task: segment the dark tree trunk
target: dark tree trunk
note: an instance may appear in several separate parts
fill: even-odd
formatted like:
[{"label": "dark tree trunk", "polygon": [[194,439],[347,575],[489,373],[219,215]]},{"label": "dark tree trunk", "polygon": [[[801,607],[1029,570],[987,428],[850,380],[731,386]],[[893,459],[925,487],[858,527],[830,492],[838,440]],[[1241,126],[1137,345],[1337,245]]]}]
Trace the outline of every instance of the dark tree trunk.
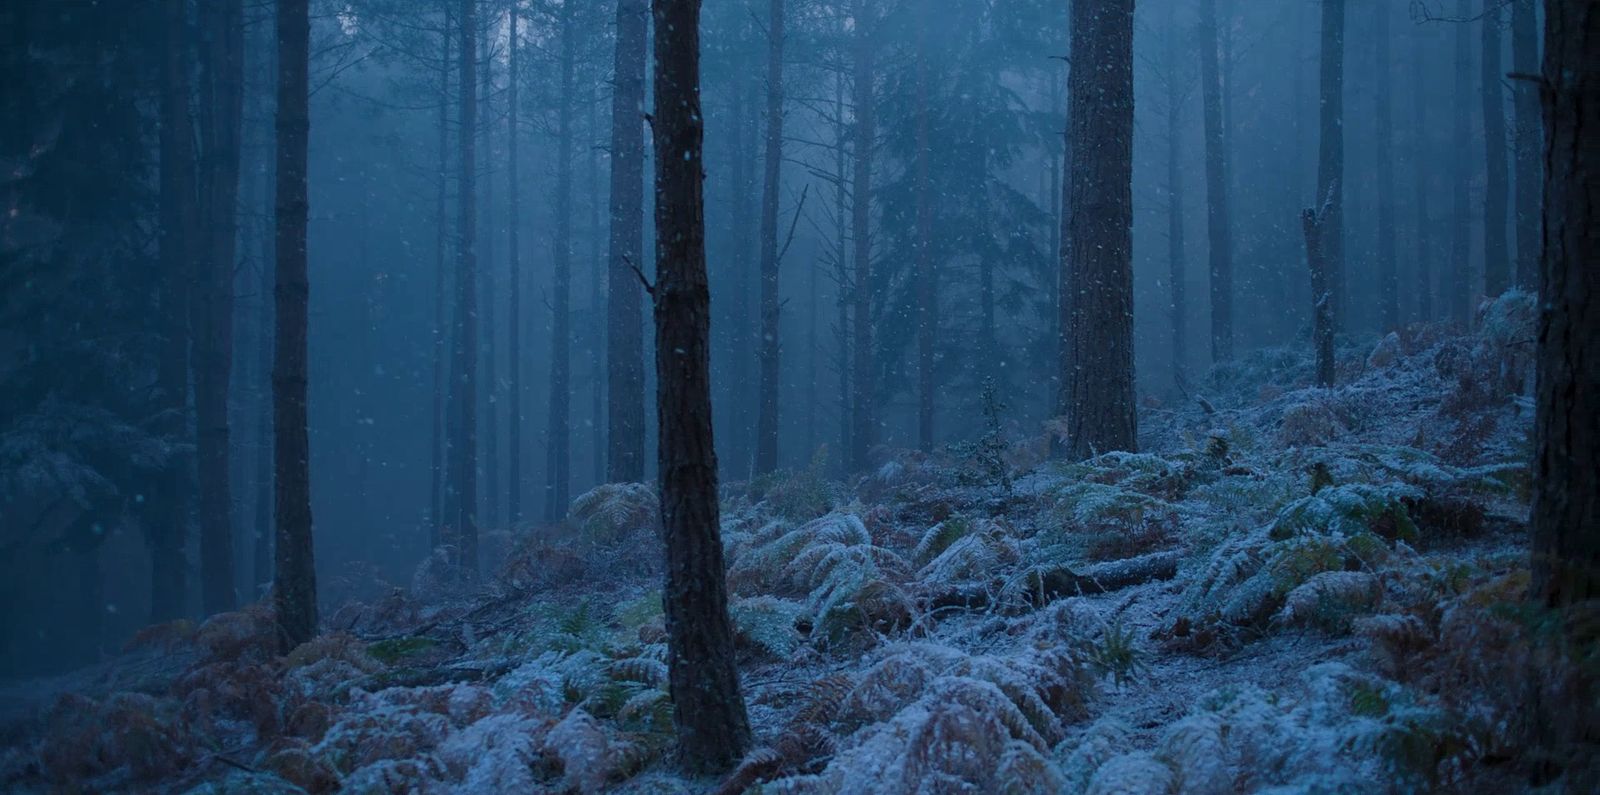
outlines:
[{"label": "dark tree trunk", "polygon": [[876,437],[873,335],[871,314],[873,287],[870,232],[873,149],[876,144],[874,74],[874,55],[868,16],[868,0],[850,0],[855,31],[853,104],[855,120],[852,208],[853,278],[853,333],[854,353],[852,365],[853,399],[850,469],[858,472],[867,468],[870,451]]},{"label": "dark tree trunk", "polygon": [[453,548],[456,562],[475,573],[477,565],[477,433],[476,412],[478,344],[476,231],[477,48],[477,0],[461,0],[458,15],[458,64],[459,112],[458,151],[458,246],[455,279],[449,426],[447,436],[449,476],[446,492],[447,541]]},{"label": "dark tree trunk", "polygon": [[200,517],[201,592],[203,613],[212,614],[232,609],[237,603],[234,580],[233,537],[228,402],[233,350],[233,294],[238,224],[237,212],[243,108],[243,0],[217,0],[200,5],[202,79],[200,133],[205,153],[201,178],[205,253],[197,280],[199,301],[196,308],[195,389]]},{"label": "dark tree trunk", "polygon": [[846,76],[842,68],[836,76],[834,102],[835,124],[835,172],[838,178],[835,187],[836,236],[837,240],[834,262],[834,279],[837,287],[836,314],[837,367],[839,382],[839,444],[836,455],[839,472],[848,473],[850,469],[851,433],[851,341],[850,314],[852,295],[849,264],[850,219],[847,213],[848,202],[847,191],[849,130],[845,114],[845,92]]},{"label": "dark tree trunk", "polygon": [[774,471],[778,462],[780,349],[779,338],[779,311],[778,212],[783,140],[783,78],[784,0],[769,0],[766,114],[767,120],[763,170],[763,188],[760,227],[761,240],[760,301],[759,403],[756,447],[752,475],[757,476]]},{"label": "dark tree trunk", "polygon": [[[272,558],[273,504],[273,401],[271,383],[274,351],[272,297],[275,291],[274,252],[272,225],[275,185],[272,154],[263,154],[262,168],[264,172],[260,205],[262,213],[260,244],[261,248],[258,296],[257,368],[255,478],[254,529],[252,595],[263,593],[273,577]],[[276,46],[267,46],[267,50],[275,52]]]},{"label": "dark tree trunk", "polygon": [[1431,171],[1428,164],[1430,153],[1426,108],[1429,89],[1424,80],[1423,61],[1426,41],[1418,41],[1413,46],[1412,74],[1413,114],[1412,133],[1415,203],[1415,256],[1417,272],[1414,287],[1417,291],[1418,318],[1425,323],[1433,320],[1435,315],[1432,270],[1434,229],[1430,215]]},{"label": "dark tree trunk", "polygon": [[514,528],[522,519],[523,476],[522,471],[523,449],[522,429],[524,392],[522,381],[522,320],[521,301],[522,293],[519,231],[522,219],[520,196],[519,125],[520,35],[517,3],[509,7],[509,31],[507,129],[508,174],[507,179],[508,209],[507,231],[508,301],[508,426],[508,468],[507,491],[508,521]]},{"label": "dark tree trunk", "polygon": [[915,130],[916,150],[914,168],[916,184],[915,188],[916,260],[918,411],[918,449],[930,453],[934,443],[935,383],[935,350],[937,334],[937,284],[932,247],[932,197],[930,193],[930,159],[927,111],[928,93],[927,84],[926,22],[919,22],[915,91]]},{"label": "dark tree trunk", "polygon": [[1600,130],[1600,18],[1590,0],[1548,0],[1546,17],[1543,97],[1546,167],[1537,367],[1534,480],[1532,513],[1532,592],[1536,599],[1550,606],[1570,605],[1600,596],[1600,422],[1600,266],[1600,148],[1595,145],[1596,130]]},{"label": "dark tree trunk", "polygon": [[1398,267],[1396,251],[1393,132],[1393,100],[1389,75],[1391,71],[1391,16],[1394,10],[1386,4],[1381,4],[1372,10],[1375,18],[1375,65],[1380,74],[1375,86],[1377,169],[1377,265],[1379,280],[1380,317],[1381,329],[1386,332],[1400,328]]},{"label": "dark tree trunk", "polygon": [[1343,300],[1345,289],[1343,246],[1344,145],[1343,124],[1343,108],[1345,9],[1345,0],[1323,0],[1321,21],[1319,154],[1316,200],[1324,203],[1318,220],[1323,266],[1328,286],[1326,298],[1333,328],[1336,332],[1345,322]]},{"label": "dark tree trunk", "polygon": [[1182,95],[1179,89],[1180,74],[1178,70],[1180,45],[1179,27],[1176,22],[1176,4],[1169,6],[1166,64],[1167,104],[1167,184],[1168,256],[1171,304],[1170,311],[1171,316],[1173,376],[1180,389],[1185,385],[1186,355],[1186,301],[1182,172],[1181,168],[1182,142],[1181,113]]},{"label": "dark tree trunk", "polygon": [[562,4],[559,16],[561,56],[556,162],[555,227],[554,236],[552,298],[553,308],[549,411],[547,431],[548,449],[546,490],[544,511],[546,522],[555,522],[565,516],[569,500],[570,478],[570,405],[571,391],[570,332],[571,253],[572,113],[573,74],[577,33],[569,4]]},{"label": "dark tree trunk", "polygon": [[307,413],[307,341],[308,291],[306,235],[308,214],[307,175],[309,120],[309,0],[278,0],[278,78],[275,252],[276,256],[276,327],[274,381],[276,520],[274,598],[281,650],[286,651],[313,638],[317,628],[316,583],[312,540]]},{"label": "dark tree trunk", "polygon": [[1093,3],[1079,1],[1071,9],[1071,52],[1076,63],[1096,66],[1072,69],[1068,81],[1069,107],[1069,205],[1068,256],[1062,267],[1071,269],[1063,299],[1063,325],[1069,345],[1063,352],[1061,413],[1066,416],[1066,454],[1076,461],[1114,450],[1131,451],[1138,449],[1133,372],[1131,229],[1132,218],[1133,58],[1133,0],[1105,0]]},{"label": "dark tree trunk", "polygon": [[1211,312],[1211,345],[1213,362],[1229,361],[1233,354],[1233,323],[1232,314],[1233,286],[1232,241],[1228,194],[1228,157],[1218,50],[1220,44],[1215,0],[1202,0],[1200,39],[1208,214],[1209,265]]},{"label": "dark tree trunk", "polygon": [[[158,372],[164,408],[163,432],[177,441],[186,434],[188,401],[190,286],[195,270],[195,254],[199,240],[193,140],[189,106],[190,89],[185,44],[185,3],[181,0],[166,0],[164,7],[164,44],[160,106],[160,255],[162,271],[161,297],[163,346]],[[189,458],[175,454],[161,476],[147,530],[152,564],[152,621],[177,619],[186,613],[187,573],[184,551],[188,512],[185,498]]]},{"label": "dark tree trunk", "polygon": [[494,242],[497,236],[494,221],[494,131],[492,98],[496,95],[492,73],[494,64],[492,37],[496,34],[494,14],[488,13],[482,21],[479,61],[482,65],[480,99],[484,123],[479,126],[484,154],[480,172],[483,193],[480,206],[482,251],[478,263],[479,316],[478,320],[480,348],[478,352],[482,370],[481,386],[477,399],[484,429],[479,435],[483,443],[482,466],[484,482],[481,494],[481,520],[492,526],[497,525],[499,517],[497,508],[501,494],[499,472],[498,382],[496,363],[495,339],[497,326],[495,316]]},{"label": "dark tree trunk", "polygon": [[598,114],[600,93],[598,85],[592,85],[587,98],[588,116],[586,128],[587,172],[589,186],[587,203],[588,223],[587,235],[590,259],[589,332],[588,337],[590,368],[590,415],[592,483],[596,484],[606,483],[606,438],[605,393],[607,366],[604,356],[607,332],[605,302],[606,286],[606,245],[601,236],[600,213],[601,198],[598,153],[600,149],[601,131]]},{"label": "dark tree trunk", "polygon": [[1501,62],[1500,9],[1506,0],[1483,0],[1481,78],[1481,94],[1486,153],[1486,173],[1484,203],[1484,262],[1485,294],[1492,298],[1504,292],[1511,284],[1511,262],[1507,242],[1508,182],[1508,163],[1505,113],[1501,82],[1504,78]]},{"label": "dark tree trunk", "polygon": [[1515,113],[1515,129],[1513,134],[1515,179],[1514,214],[1517,250],[1514,278],[1517,285],[1526,289],[1537,289],[1540,257],[1542,168],[1541,160],[1543,132],[1537,83],[1528,78],[1537,74],[1539,67],[1539,40],[1536,28],[1536,0],[1511,0],[1512,71],[1520,76],[1511,82]]},{"label": "dark tree trunk", "polygon": [[662,521],[667,555],[667,580],[663,598],[669,646],[669,684],[681,765],[692,773],[718,772],[732,766],[749,746],[751,736],[734,659],[733,632],[728,612],[722,544],[719,535],[716,455],[713,443],[709,375],[709,296],[704,253],[702,130],[699,82],[699,0],[654,0],[656,114],[653,123],[656,163],[656,284],[654,288]]},{"label": "dark tree trunk", "polygon": [[[1446,311],[1450,319],[1464,326],[1470,321],[1471,271],[1470,263],[1470,224],[1469,203],[1471,184],[1471,168],[1476,162],[1470,149],[1469,110],[1471,106],[1470,71],[1470,25],[1462,23],[1453,25],[1455,68],[1452,144],[1454,182],[1453,191],[1451,254],[1448,265],[1441,270],[1440,281]],[[1458,0],[1457,13],[1463,20],[1471,16],[1470,0]]]},{"label": "dark tree trunk", "polygon": [[617,10],[617,34],[612,112],[609,224],[610,246],[608,276],[608,460],[607,479],[613,482],[638,482],[644,479],[644,380],[643,343],[639,284],[632,269],[643,268],[642,239],[644,175],[643,115],[648,7],[644,0],[619,0]]},{"label": "dark tree trunk", "polygon": [[432,361],[433,381],[431,418],[432,428],[430,451],[430,487],[429,548],[435,548],[445,542],[444,527],[454,520],[447,518],[451,507],[440,504],[447,488],[443,481],[446,464],[443,459],[447,443],[445,438],[446,412],[445,354],[446,342],[445,320],[448,222],[447,218],[450,66],[452,13],[448,5],[444,11],[444,22],[441,45],[437,125],[438,141],[438,161],[436,179],[434,309],[432,333]]},{"label": "dark tree trunk", "polygon": [[1336,378],[1334,351],[1334,330],[1331,310],[1333,287],[1330,282],[1325,250],[1324,225],[1331,204],[1329,200],[1320,210],[1308,209],[1302,212],[1302,223],[1312,290],[1313,310],[1313,345],[1315,353],[1317,385],[1331,388]]}]

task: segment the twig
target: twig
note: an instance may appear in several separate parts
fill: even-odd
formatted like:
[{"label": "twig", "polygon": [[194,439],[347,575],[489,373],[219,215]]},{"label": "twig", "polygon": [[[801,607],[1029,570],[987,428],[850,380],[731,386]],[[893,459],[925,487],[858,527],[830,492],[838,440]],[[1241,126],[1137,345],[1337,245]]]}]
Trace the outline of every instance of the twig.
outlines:
[{"label": "twig", "polygon": [[638,279],[646,292],[653,297],[656,295],[656,290],[639,267],[633,263],[630,257],[623,255],[623,259]]},{"label": "twig", "polygon": [[797,225],[802,213],[805,202],[809,192],[809,182],[804,187],[791,222],[784,245],[780,250],[777,257],[776,262],[781,263],[794,240]]}]

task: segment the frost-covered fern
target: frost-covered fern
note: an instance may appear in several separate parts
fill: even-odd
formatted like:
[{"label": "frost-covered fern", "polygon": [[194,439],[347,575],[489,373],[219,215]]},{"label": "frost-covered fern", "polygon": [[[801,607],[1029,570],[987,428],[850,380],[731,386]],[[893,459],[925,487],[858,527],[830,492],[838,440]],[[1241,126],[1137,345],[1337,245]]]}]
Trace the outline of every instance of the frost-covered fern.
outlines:
[{"label": "frost-covered fern", "polygon": [[610,543],[622,540],[639,531],[655,531],[659,522],[659,504],[655,487],[642,483],[610,483],[600,485],[581,495],[572,502],[567,516],[570,520],[582,527],[587,537],[597,542]]}]

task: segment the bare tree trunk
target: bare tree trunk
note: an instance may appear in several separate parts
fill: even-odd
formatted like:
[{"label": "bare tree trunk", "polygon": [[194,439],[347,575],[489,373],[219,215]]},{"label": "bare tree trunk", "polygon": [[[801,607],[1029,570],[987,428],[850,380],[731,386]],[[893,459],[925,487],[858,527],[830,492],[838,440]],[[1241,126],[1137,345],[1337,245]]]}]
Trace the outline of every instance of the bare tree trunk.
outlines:
[{"label": "bare tree trunk", "polygon": [[1232,240],[1228,192],[1228,157],[1218,50],[1220,43],[1215,0],[1202,0],[1200,41],[1204,124],[1205,128],[1211,318],[1211,345],[1213,362],[1229,361],[1233,354],[1233,326],[1232,311],[1233,289]]},{"label": "bare tree trunk", "polygon": [[783,79],[784,0],[769,0],[768,47],[766,112],[767,120],[763,172],[764,176],[760,228],[761,240],[760,331],[759,376],[760,388],[756,447],[752,475],[759,476],[774,471],[778,462],[780,349],[779,338],[779,273],[777,229],[783,138]]},{"label": "bare tree trunk", "polygon": [[1386,4],[1381,4],[1373,10],[1376,25],[1374,30],[1376,67],[1381,76],[1376,82],[1374,98],[1376,106],[1377,188],[1377,262],[1380,287],[1380,324],[1384,332],[1400,328],[1398,264],[1396,252],[1393,132],[1393,100],[1389,75],[1391,71],[1391,16],[1394,10]]},{"label": "bare tree trunk", "polygon": [[458,75],[459,99],[458,164],[458,243],[453,326],[450,427],[448,434],[449,483],[446,494],[447,518],[452,527],[446,537],[454,549],[455,561],[471,573],[477,570],[477,421],[476,412],[478,345],[476,232],[477,54],[477,0],[460,0],[458,22]]},{"label": "bare tree trunk", "polygon": [[1322,4],[1320,69],[1320,121],[1317,199],[1326,203],[1318,218],[1324,272],[1327,280],[1326,298],[1333,328],[1336,332],[1346,321],[1342,302],[1345,290],[1343,243],[1344,144],[1343,125],[1343,108],[1345,9],[1345,0],[1324,0]]},{"label": "bare tree trunk", "polygon": [[1595,130],[1600,129],[1600,17],[1589,0],[1547,0],[1543,97],[1546,167],[1537,369],[1533,506],[1531,511],[1533,597],[1548,606],[1572,605],[1600,596],[1600,453],[1600,279],[1600,148],[1594,145]]},{"label": "bare tree trunk", "polygon": [[713,443],[709,375],[709,298],[704,251],[702,134],[699,77],[699,0],[654,0],[656,113],[653,121],[656,161],[657,282],[654,288],[662,520],[667,556],[667,579],[664,596],[670,667],[669,684],[681,765],[692,773],[718,772],[734,765],[749,745],[751,734],[735,665],[732,624],[728,614],[723,553],[719,532],[716,456]]},{"label": "bare tree trunk", "polygon": [[563,4],[559,13],[561,55],[556,164],[555,223],[552,296],[553,310],[549,413],[547,430],[548,450],[545,510],[545,521],[554,522],[565,516],[569,500],[570,478],[570,412],[571,382],[570,341],[572,142],[572,103],[576,32],[570,5]]},{"label": "bare tree trunk", "polygon": [[482,460],[484,482],[481,495],[481,519],[493,526],[499,521],[498,505],[501,494],[499,472],[499,431],[497,394],[500,386],[497,375],[495,341],[496,334],[495,303],[496,292],[494,272],[496,230],[494,220],[494,172],[495,163],[493,110],[492,99],[495,93],[493,74],[494,63],[492,38],[495,34],[494,17],[490,13],[482,21],[479,61],[482,65],[480,99],[484,121],[479,127],[484,155],[480,169],[483,194],[481,199],[482,251],[478,261],[479,321],[480,358],[482,371],[478,400],[484,429],[480,436],[483,443]]},{"label": "bare tree trunk", "polygon": [[[836,316],[837,365],[839,380],[839,444],[836,457],[840,473],[849,473],[851,466],[851,340],[850,313],[852,296],[849,254],[850,219],[847,215],[847,182],[849,129],[845,121],[845,74],[842,68],[836,76],[834,100],[835,132],[835,170],[838,180],[835,186],[836,235],[837,239],[835,256]],[[839,35],[844,35],[842,22]]]},{"label": "bare tree trunk", "polygon": [[432,353],[433,384],[431,417],[432,427],[430,451],[430,517],[428,541],[430,550],[445,542],[443,529],[452,508],[441,503],[446,488],[443,482],[445,463],[442,459],[446,445],[445,435],[445,350],[446,334],[445,330],[446,260],[448,229],[447,219],[450,63],[452,14],[450,8],[445,6],[440,59],[437,127],[438,137],[438,165],[436,179],[434,305]]},{"label": "bare tree trunk", "polygon": [[1186,360],[1186,301],[1182,170],[1180,166],[1182,153],[1181,103],[1182,96],[1179,90],[1179,71],[1180,31],[1176,21],[1176,4],[1171,4],[1168,10],[1166,81],[1167,85],[1167,194],[1169,279],[1170,283],[1173,377],[1181,389],[1185,383]]},{"label": "bare tree trunk", "polygon": [[855,116],[854,162],[852,207],[853,279],[854,300],[852,321],[854,334],[852,441],[849,468],[855,472],[867,468],[870,451],[876,437],[873,336],[871,313],[873,288],[870,229],[873,149],[876,143],[873,45],[868,17],[868,0],[850,0],[855,33],[853,104]]},{"label": "bare tree trunk", "polygon": [[1313,308],[1313,346],[1315,351],[1317,382],[1320,387],[1331,387],[1335,382],[1336,376],[1333,341],[1334,330],[1331,310],[1333,287],[1330,282],[1325,250],[1324,223],[1332,203],[1331,199],[1319,210],[1307,209],[1302,212],[1303,231],[1312,286]]},{"label": "bare tree trunk", "polygon": [[642,244],[644,169],[643,113],[648,7],[644,0],[618,0],[612,113],[609,224],[610,245],[608,279],[608,449],[607,479],[613,482],[638,482],[644,479],[644,437],[645,433],[643,341],[639,285],[632,269],[643,267]]},{"label": "bare tree trunk", "polygon": [[519,124],[520,38],[518,6],[513,3],[509,6],[507,140],[508,171],[507,180],[508,212],[507,228],[508,304],[508,368],[509,394],[507,402],[508,422],[508,468],[507,491],[508,521],[514,528],[522,519],[523,476],[522,472],[523,450],[522,428],[524,397],[522,378],[522,293],[519,232],[522,220],[520,196]]},{"label": "bare tree trunk", "polygon": [[588,96],[588,116],[586,128],[587,172],[589,185],[587,207],[588,216],[587,231],[590,259],[590,277],[588,355],[590,366],[590,415],[592,484],[606,483],[606,440],[605,389],[607,377],[607,366],[604,356],[607,332],[605,303],[606,287],[606,243],[602,240],[599,209],[601,201],[598,155],[601,133],[598,119],[599,87],[592,84]]},{"label": "bare tree trunk", "polygon": [[[1454,175],[1453,196],[1451,255],[1448,267],[1441,270],[1440,279],[1446,311],[1451,320],[1464,326],[1469,323],[1472,270],[1470,266],[1470,226],[1469,201],[1471,185],[1471,167],[1476,161],[1470,150],[1469,119],[1470,95],[1470,24],[1460,23],[1453,26],[1455,67],[1452,151],[1454,158],[1452,169]],[[1469,0],[1458,0],[1457,13],[1465,20],[1472,14]]]},{"label": "bare tree trunk", "polygon": [[276,196],[276,328],[274,380],[275,475],[277,529],[275,551],[274,600],[281,650],[285,652],[313,638],[317,628],[316,582],[312,540],[307,413],[307,341],[308,291],[306,234],[308,213],[307,160],[309,127],[309,0],[278,0],[278,78]]},{"label": "bare tree trunk", "polygon": [[1508,173],[1505,113],[1501,82],[1504,78],[1501,64],[1500,9],[1506,0],[1483,0],[1481,78],[1481,93],[1486,154],[1486,175],[1484,201],[1484,260],[1485,294],[1490,297],[1498,296],[1510,286],[1512,273],[1507,238]]},{"label": "bare tree trunk", "polygon": [[927,84],[926,21],[918,21],[915,88],[915,130],[916,150],[914,168],[916,184],[915,188],[917,331],[918,411],[918,449],[930,453],[934,445],[935,383],[935,350],[937,334],[937,280],[932,249],[932,198],[930,194],[930,152],[927,115]]},{"label": "bare tree trunk", "polygon": [[[260,244],[258,301],[256,426],[253,569],[252,596],[260,595],[272,579],[273,485],[275,481],[273,470],[273,401],[271,383],[274,351],[272,297],[275,291],[274,252],[272,224],[275,184],[272,154],[264,154],[261,166],[263,174],[260,204],[262,212]],[[271,33],[267,50],[276,52],[275,33]]]},{"label": "bare tree trunk", "polygon": [[[166,0],[164,7],[164,44],[160,106],[160,255],[162,271],[161,295],[163,346],[158,371],[165,417],[161,431],[176,440],[186,435],[188,401],[190,290],[199,235],[196,203],[195,156],[189,107],[190,88],[185,53],[185,3],[181,0]],[[179,619],[186,612],[187,572],[184,551],[188,515],[186,488],[189,458],[174,454],[162,474],[155,498],[156,508],[147,528],[152,568],[152,621]]]},{"label": "bare tree trunk", "polygon": [[1433,244],[1433,223],[1430,216],[1431,174],[1428,164],[1430,151],[1426,110],[1428,89],[1423,76],[1424,41],[1413,44],[1412,78],[1413,94],[1413,126],[1412,140],[1415,175],[1414,184],[1416,265],[1417,269],[1415,288],[1418,292],[1418,317],[1424,322],[1432,321],[1435,315],[1432,270]]},{"label": "bare tree trunk", "polygon": [[1114,450],[1137,450],[1137,421],[1134,402],[1131,265],[1133,96],[1133,0],[1103,0],[1097,3],[1076,2],[1071,9],[1071,53],[1078,64],[1094,64],[1096,68],[1074,68],[1069,75],[1069,205],[1072,209],[1064,268],[1071,267],[1071,291],[1063,294],[1063,326],[1070,346],[1063,352],[1061,413],[1066,417],[1067,454],[1076,461]]},{"label": "bare tree trunk", "polygon": [[1537,83],[1528,78],[1537,74],[1539,67],[1539,40],[1536,28],[1536,0],[1511,0],[1511,27],[1513,72],[1520,76],[1511,82],[1515,112],[1515,129],[1513,134],[1515,179],[1514,213],[1517,249],[1514,279],[1517,285],[1526,289],[1537,289],[1540,257],[1542,168],[1541,160],[1543,132]]}]

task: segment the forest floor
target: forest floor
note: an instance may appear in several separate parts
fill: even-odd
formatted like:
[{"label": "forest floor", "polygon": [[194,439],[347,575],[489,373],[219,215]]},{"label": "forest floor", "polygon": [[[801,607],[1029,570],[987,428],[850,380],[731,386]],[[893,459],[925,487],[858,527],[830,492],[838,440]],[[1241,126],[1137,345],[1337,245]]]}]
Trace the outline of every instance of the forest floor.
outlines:
[{"label": "forest floor", "polygon": [[[1076,465],[1044,460],[1044,439],[1008,440],[995,419],[981,440],[930,456],[895,454],[870,476],[842,485],[815,468],[725,488],[723,532],[743,682],[757,746],[728,777],[690,781],[673,772],[654,492],[644,485],[607,485],[578,498],[563,526],[488,538],[499,566],[470,592],[440,554],[420,566],[410,586],[331,613],[318,640],[278,657],[265,606],[145,631],[120,658],[87,670],[0,690],[0,786],[14,792],[376,793],[441,792],[1170,793],[1521,792],[1534,770],[1556,771],[1542,792],[1580,791],[1598,763],[1580,728],[1593,718],[1594,645],[1564,645],[1574,623],[1600,634],[1593,616],[1551,616],[1524,606],[1533,306],[1530,297],[1516,293],[1484,307],[1471,335],[1426,326],[1341,347],[1339,387],[1315,389],[1303,350],[1262,350],[1209,374],[1183,405],[1141,409],[1141,454],[1111,453]],[[1556,704],[1558,729],[1532,723],[1533,703]],[[1535,761],[1533,747],[1560,749]]]}]

